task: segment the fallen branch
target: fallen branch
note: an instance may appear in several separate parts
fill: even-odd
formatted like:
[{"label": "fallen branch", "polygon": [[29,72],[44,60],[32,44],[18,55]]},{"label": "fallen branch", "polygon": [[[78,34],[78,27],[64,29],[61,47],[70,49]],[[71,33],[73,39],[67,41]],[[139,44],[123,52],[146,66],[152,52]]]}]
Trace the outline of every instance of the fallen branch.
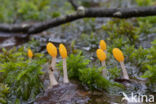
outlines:
[{"label": "fallen branch", "polygon": [[79,6],[79,5],[75,3],[76,2],[72,0],[68,0],[75,10],[77,10]]},{"label": "fallen branch", "polygon": [[154,7],[146,7],[128,8],[116,8],[112,9],[98,8],[90,8],[78,11],[70,15],[68,15],[61,17],[56,18],[49,21],[42,22],[40,23],[36,23],[32,25],[8,25],[0,24],[0,32],[4,32],[19,33],[32,34],[38,33],[48,29],[51,28],[64,24],[70,22],[83,18],[103,17],[107,17],[122,18],[120,19],[124,18],[141,17],[152,16],[156,16],[156,6],[152,6]]}]

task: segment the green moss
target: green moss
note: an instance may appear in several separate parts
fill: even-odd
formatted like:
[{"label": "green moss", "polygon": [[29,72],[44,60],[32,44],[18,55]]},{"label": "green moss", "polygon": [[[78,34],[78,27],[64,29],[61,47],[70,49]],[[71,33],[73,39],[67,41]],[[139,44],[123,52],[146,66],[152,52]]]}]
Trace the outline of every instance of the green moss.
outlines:
[{"label": "green moss", "polygon": [[154,5],[154,1],[156,0],[136,0],[136,3],[140,6],[149,6]]},{"label": "green moss", "polygon": [[102,89],[109,90],[107,89],[111,86],[111,82],[102,76],[101,70],[104,68],[91,67],[93,68],[89,68],[81,69],[79,71],[80,74],[79,79],[82,83],[83,84],[88,86],[89,88],[89,89],[93,90],[98,89]]},{"label": "green moss", "polygon": [[[89,89],[93,90],[98,89],[104,90],[108,90],[110,87],[115,86],[121,87],[121,85],[117,83],[113,82],[111,78],[115,78],[119,76],[120,73],[117,72],[121,71],[116,68],[112,69],[110,69],[110,77],[111,75],[110,79],[107,79],[103,77],[101,72],[103,68],[104,67],[100,67],[100,68],[93,66],[92,68],[92,65],[89,65],[90,60],[86,59],[82,54],[81,52],[76,55],[72,54],[71,53],[67,59],[67,65],[68,75],[70,79],[74,79],[79,81],[84,85],[86,85]],[[63,70],[62,67],[62,61],[57,64],[58,69],[62,71]]]},{"label": "green moss", "polygon": [[15,95],[17,98],[21,98],[25,100],[29,99],[30,97],[31,99],[35,98],[38,93],[40,93],[41,89],[43,88],[42,83],[39,77],[42,73],[43,74],[41,65],[45,63],[46,61],[46,60],[42,54],[35,54],[33,59],[32,60],[28,59],[27,54],[27,50],[26,52],[22,46],[20,49],[15,49],[15,48],[8,51],[4,49],[3,48],[3,53],[0,54],[1,63],[0,66],[0,72],[2,72],[0,78],[3,83],[8,84],[8,85],[10,88],[10,93],[11,95]]},{"label": "green moss", "polygon": [[[0,5],[0,22],[9,23],[14,23],[19,22],[17,23],[24,21],[41,21],[55,17],[59,17],[61,12],[62,15],[66,14],[66,12],[72,11],[72,6],[66,1],[59,2],[59,4],[57,0],[24,0],[0,0],[1,4]],[[69,4],[67,5],[66,5],[67,3]]]},{"label": "green moss", "polygon": [[0,104],[7,104],[7,96],[9,93],[9,87],[7,85],[0,83]]},{"label": "green moss", "polygon": [[141,71],[139,72],[144,72],[145,70],[144,64],[146,63],[148,59],[147,58],[148,51],[142,47],[140,45],[140,48],[139,46],[137,50],[134,46],[135,45],[129,46],[130,45],[125,45],[124,49],[123,47],[123,52],[124,52],[126,57],[124,58],[126,58],[126,62],[130,62],[131,64],[132,65],[136,67]]},{"label": "green moss", "polygon": [[148,83],[151,84],[149,83],[156,84],[156,41],[155,39],[152,43],[152,47],[146,50],[148,50],[148,55],[147,56],[148,60],[144,66],[148,69],[142,76],[144,78],[148,78],[149,79]]},{"label": "green moss", "polygon": [[138,31],[138,27],[134,26],[135,25],[130,22],[125,20],[114,19],[108,22],[106,23],[108,24],[103,25],[102,28],[109,36],[108,39],[109,40],[112,42],[114,42],[115,39],[122,38],[131,44],[133,43],[133,44],[137,41],[139,37],[138,38],[139,33],[136,31]]},{"label": "green moss", "polygon": [[108,69],[108,71],[110,74],[109,78],[110,77],[109,79],[115,79],[120,77],[121,75],[120,76],[121,71],[122,70],[117,68],[117,67],[112,68]]},{"label": "green moss", "polygon": [[[68,74],[69,78],[78,79],[79,77],[79,69],[83,69],[86,68],[90,61],[90,60],[84,58],[86,57],[82,56],[82,52],[80,52],[76,55],[72,54],[71,53],[67,59]],[[57,63],[57,67],[61,70],[63,70],[62,67],[63,69],[62,64],[62,60],[61,63],[60,61],[58,65]]]}]

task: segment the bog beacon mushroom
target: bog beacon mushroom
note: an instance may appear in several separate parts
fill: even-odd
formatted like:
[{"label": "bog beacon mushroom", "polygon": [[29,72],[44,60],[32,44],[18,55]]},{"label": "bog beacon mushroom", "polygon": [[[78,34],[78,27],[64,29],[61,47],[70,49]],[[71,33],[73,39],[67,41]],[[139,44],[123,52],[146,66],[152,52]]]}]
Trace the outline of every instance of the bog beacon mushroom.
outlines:
[{"label": "bog beacon mushroom", "polygon": [[100,45],[100,49],[102,49],[105,53],[106,51],[107,46],[105,41],[104,40],[100,40],[99,47]]},{"label": "bog beacon mushroom", "polygon": [[[98,58],[101,62],[103,67],[106,67],[105,60],[106,60],[106,56],[105,52],[101,49],[97,49],[96,53]],[[102,74],[106,79],[107,75],[107,70],[105,69],[102,70]]]},{"label": "bog beacon mushroom", "polygon": [[120,64],[122,69],[123,75],[123,77],[124,79],[128,79],[129,81],[129,77],[126,69],[124,63],[124,56],[122,52],[119,48],[114,48],[112,52],[114,57],[115,57],[115,58]]},{"label": "bog beacon mushroom", "polygon": [[51,65],[50,69],[52,70],[48,70],[50,81],[50,87],[49,85],[50,89],[52,86],[59,84],[58,83],[55,78],[54,73],[56,63],[57,49],[54,44],[53,44],[49,42],[46,47],[48,52],[52,57]]},{"label": "bog beacon mushroom", "polygon": [[33,53],[31,49],[28,49],[28,56],[31,60],[33,56]]},{"label": "bog beacon mushroom", "polygon": [[69,83],[69,81],[67,71],[67,63],[66,65],[67,52],[66,47],[62,44],[60,44],[59,47],[59,52],[61,56],[63,59],[63,79],[64,83]]}]

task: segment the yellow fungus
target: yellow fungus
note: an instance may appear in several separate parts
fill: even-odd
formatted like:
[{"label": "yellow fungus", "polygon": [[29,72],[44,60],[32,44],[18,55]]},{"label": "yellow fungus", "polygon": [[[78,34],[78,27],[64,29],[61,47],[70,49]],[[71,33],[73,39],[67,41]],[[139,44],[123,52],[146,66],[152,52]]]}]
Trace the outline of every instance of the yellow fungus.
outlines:
[{"label": "yellow fungus", "polygon": [[48,52],[52,57],[56,57],[57,55],[57,49],[54,44],[53,44],[49,42],[47,45],[47,47],[46,47]]},{"label": "yellow fungus", "polygon": [[59,49],[60,55],[63,57],[61,58],[66,58],[67,56],[67,52],[66,47],[62,44],[59,45]]},{"label": "yellow fungus", "polygon": [[96,53],[99,60],[102,61],[106,60],[106,56],[105,52],[101,49],[97,49]]},{"label": "yellow fungus", "polygon": [[104,40],[100,40],[100,43],[99,44],[101,49],[105,51],[106,49],[106,42]]},{"label": "yellow fungus", "polygon": [[113,55],[117,61],[122,62],[124,61],[124,57],[122,51],[118,48],[114,48],[112,52],[113,52]]},{"label": "yellow fungus", "polygon": [[28,57],[31,58],[33,57],[33,53],[31,49],[28,49]]}]

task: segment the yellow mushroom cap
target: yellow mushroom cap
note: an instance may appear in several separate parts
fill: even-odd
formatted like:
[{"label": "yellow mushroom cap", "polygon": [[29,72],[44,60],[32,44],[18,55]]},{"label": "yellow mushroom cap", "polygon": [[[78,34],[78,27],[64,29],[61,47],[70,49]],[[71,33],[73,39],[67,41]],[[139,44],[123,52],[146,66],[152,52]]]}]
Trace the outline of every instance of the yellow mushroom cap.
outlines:
[{"label": "yellow mushroom cap", "polygon": [[49,42],[47,45],[47,47],[46,47],[48,52],[52,57],[56,57],[57,55],[57,49],[54,44],[53,44]]},{"label": "yellow mushroom cap", "polygon": [[100,47],[102,50],[106,50],[106,42],[104,40],[100,40],[100,44],[99,42]]},{"label": "yellow mushroom cap", "polygon": [[66,47],[62,44],[59,45],[59,49],[60,55],[63,57],[61,58],[66,58],[67,56],[67,52]]},{"label": "yellow mushroom cap", "polygon": [[99,60],[102,61],[106,60],[106,56],[105,52],[101,49],[97,49],[96,53]]},{"label": "yellow mushroom cap", "polygon": [[31,58],[33,57],[33,53],[31,49],[28,49],[28,57]]},{"label": "yellow mushroom cap", "polygon": [[114,48],[112,52],[113,52],[113,55],[117,61],[122,62],[124,61],[124,57],[122,51],[118,48]]}]

